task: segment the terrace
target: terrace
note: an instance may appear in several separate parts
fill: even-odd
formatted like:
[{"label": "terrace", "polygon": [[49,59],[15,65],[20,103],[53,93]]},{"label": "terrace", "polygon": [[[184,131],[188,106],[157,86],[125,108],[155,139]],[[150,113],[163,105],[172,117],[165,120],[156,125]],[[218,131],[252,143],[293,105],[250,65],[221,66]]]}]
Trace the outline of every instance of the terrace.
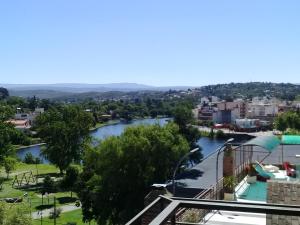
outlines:
[{"label": "terrace", "polygon": [[[147,207],[131,221],[126,224],[131,225],[185,224],[189,225],[194,224],[276,224],[300,224],[300,180],[300,136],[283,136],[281,141],[275,135],[255,138],[239,146],[234,146],[228,145],[213,154],[195,168],[204,168],[210,171],[202,171],[201,176],[192,180],[184,179],[177,181],[179,184],[186,182],[188,188],[192,183],[194,190],[197,186],[199,193],[190,198],[157,196],[164,193],[163,189],[155,191],[157,195],[148,195],[145,200]],[[214,171],[215,166],[207,167],[209,165],[214,165],[219,163],[220,166],[215,176],[216,168]],[[198,182],[206,180],[203,185]]]}]

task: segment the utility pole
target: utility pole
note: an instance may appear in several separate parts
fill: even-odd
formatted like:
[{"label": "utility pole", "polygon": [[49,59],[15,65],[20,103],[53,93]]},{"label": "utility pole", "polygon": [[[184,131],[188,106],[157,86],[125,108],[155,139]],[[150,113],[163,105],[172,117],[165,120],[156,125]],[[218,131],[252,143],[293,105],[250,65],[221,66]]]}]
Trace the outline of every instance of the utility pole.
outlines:
[{"label": "utility pole", "polygon": [[57,215],[56,208],[56,198],[54,195],[54,225],[56,225],[56,219]]}]

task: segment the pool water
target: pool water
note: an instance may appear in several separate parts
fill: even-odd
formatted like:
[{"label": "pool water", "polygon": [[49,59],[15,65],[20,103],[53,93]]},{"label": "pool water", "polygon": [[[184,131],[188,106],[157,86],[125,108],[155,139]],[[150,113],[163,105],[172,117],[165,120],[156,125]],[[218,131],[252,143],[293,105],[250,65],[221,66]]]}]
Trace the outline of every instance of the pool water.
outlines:
[{"label": "pool water", "polygon": [[245,190],[240,196],[239,194],[239,198],[242,199],[254,201],[261,201],[266,202],[267,198],[267,182],[264,182],[258,181],[254,183],[249,185],[248,186]]}]

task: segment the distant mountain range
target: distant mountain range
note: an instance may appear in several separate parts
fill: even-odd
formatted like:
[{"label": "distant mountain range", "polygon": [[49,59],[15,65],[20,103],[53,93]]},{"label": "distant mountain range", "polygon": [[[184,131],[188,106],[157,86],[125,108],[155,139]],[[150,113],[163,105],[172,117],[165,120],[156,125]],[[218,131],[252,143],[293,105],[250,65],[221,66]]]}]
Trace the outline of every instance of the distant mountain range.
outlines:
[{"label": "distant mountain range", "polygon": [[55,98],[63,96],[72,94],[76,94],[90,92],[105,92],[118,91],[122,92],[143,91],[166,91],[171,89],[174,90],[185,90],[189,88],[194,88],[187,86],[177,86],[159,87],[153,86],[134,83],[119,83],[97,84],[73,83],[60,83],[56,84],[0,84],[0,87],[4,87],[8,89],[11,96],[30,97],[34,95],[40,98]]}]

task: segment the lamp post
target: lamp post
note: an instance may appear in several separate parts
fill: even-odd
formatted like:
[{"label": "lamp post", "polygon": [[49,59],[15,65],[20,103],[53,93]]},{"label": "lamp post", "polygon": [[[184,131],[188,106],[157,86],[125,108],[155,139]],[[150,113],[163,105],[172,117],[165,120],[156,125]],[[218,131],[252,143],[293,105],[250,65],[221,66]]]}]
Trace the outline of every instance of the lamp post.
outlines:
[{"label": "lamp post", "polygon": [[[216,166],[216,188],[218,188],[218,173],[219,167],[218,162],[220,153],[223,151],[225,146],[234,140],[234,138],[231,138],[229,139],[220,147],[219,148],[217,151]],[[216,195],[216,200],[217,198],[217,194]],[[217,190],[215,191],[217,192]]]},{"label": "lamp post", "polygon": [[172,185],[173,189],[173,196],[175,196],[175,188],[176,190],[175,182],[175,178],[177,171],[179,167],[186,158],[187,158],[194,153],[200,149],[198,148],[196,148],[192,150],[183,156],[178,162],[173,173]]}]

